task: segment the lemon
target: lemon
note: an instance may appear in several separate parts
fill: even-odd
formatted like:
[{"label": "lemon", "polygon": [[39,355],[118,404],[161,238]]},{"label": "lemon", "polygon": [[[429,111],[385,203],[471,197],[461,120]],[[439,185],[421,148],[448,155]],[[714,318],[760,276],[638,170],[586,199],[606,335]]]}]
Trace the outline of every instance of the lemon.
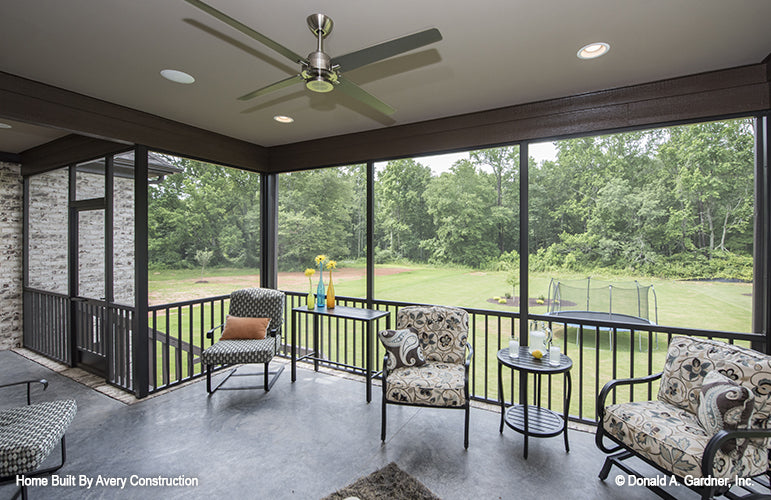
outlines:
[{"label": "lemon", "polygon": [[535,350],[532,352],[532,356],[537,359],[541,359],[543,356],[543,352],[540,350]]}]

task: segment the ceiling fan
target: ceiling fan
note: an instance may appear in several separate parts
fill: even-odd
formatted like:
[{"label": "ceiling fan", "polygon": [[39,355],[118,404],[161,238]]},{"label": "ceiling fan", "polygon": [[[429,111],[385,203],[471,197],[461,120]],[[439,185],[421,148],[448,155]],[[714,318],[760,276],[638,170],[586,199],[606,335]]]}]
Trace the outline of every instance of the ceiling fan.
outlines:
[{"label": "ceiling fan", "polygon": [[323,49],[323,41],[332,32],[333,20],[324,14],[312,14],[307,19],[308,27],[317,38],[316,50],[304,57],[252,29],[222,12],[199,0],[185,0],[190,4],[260,42],[296,63],[301,65],[300,73],[267,86],[248,93],[237,99],[248,100],[278,90],[296,83],[304,82],[307,89],[314,92],[325,93],[337,89],[382,113],[390,116],[396,110],[383,102],[343,76],[341,71],[348,71],[406,52],[441,40],[442,36],[438,29],[432,28],[361,49],[332,59]]}]

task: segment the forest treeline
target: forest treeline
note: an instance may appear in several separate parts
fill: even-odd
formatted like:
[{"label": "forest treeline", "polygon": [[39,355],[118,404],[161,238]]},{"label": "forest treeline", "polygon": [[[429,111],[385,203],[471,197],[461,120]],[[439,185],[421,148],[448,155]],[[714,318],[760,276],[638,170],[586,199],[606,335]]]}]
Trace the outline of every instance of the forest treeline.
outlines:
[{"label": "forest treeline", "polygon": [[[754,132],[751,120],[741,119],[557,141],[555,160],[529,160],[529,242],[530,270],[538,271],[565,269],[590,273],[599,269],[652,276],[686,278],[752,278],[753,220]],[[376,263],[409,262],[501,270],[517,267],[519,242],[519,147],[511,146],[470,152],[469,158],[457,161],[449,170],[436,175],[418,159],[393,160],[376,169],[374,242]],[[195,253],[210,252],[210,265],[253,267],[259,266],[259,174],[177,158],[172,159],[186,170],[150,187],[150,258],[152,267],[178,268],[200,266]],[[316,254],[323,253],[340,260],[364,259],[366,252],[366,174],[364,164],[283,174],[279,175],[278,250],[279,271],[298,271],[310,266]]]}]

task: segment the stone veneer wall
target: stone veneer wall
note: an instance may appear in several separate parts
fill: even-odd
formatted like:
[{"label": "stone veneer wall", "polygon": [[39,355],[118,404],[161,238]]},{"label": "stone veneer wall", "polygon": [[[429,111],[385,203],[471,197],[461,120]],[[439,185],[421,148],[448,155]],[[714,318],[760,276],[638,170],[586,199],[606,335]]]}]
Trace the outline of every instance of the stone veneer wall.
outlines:
[{"label": "stone veneer wall", "polygon": [[23,184],[19,165],[0,162],[0,349],[7,349],[21,345],[22,339],[22,254],[23,237],[22,232],[23,212]]},{"label": "stone veneer wall", "polygon": [[[41,290],[67,294],[68,182],[68,169],[61,169],[30,177],[30,229],[29,276],[30,286]],[[134,306],[134,194],[133,179],[115,177],[114,181],[113,246],[113,277],[115,302]],[[79,212],[79,294],[84,297],[100,299],[105,296],[104,283],[104,210]],[[78,172],[76,191],[78,200],[104,197],[104,175]]]},{"label": "stone veneer wall", "polygon": [[[30,177],[29,225],[29,284],[33,289],[68,294],[68,168],[63,168]],[[23,182],[19,165],[0,162],[0,350],[22,345],[23,250]],[[134,305],[134,198],[133,179],[114,178],[114,290],[116,302],[128,305]],[[104,294],[103,277],[104,211],[82,212],[80,246],[81,295],[100,299]],[[104,196],[104,177],[100,175],[78,173],[78,199]]]}]

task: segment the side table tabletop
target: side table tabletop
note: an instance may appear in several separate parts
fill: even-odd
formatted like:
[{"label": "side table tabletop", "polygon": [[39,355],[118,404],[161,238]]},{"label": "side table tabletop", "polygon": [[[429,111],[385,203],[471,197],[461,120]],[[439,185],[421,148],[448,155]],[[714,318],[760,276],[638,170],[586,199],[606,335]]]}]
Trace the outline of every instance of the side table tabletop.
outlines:
[{"label": "side table tabletop", "polygon": [[[358,370],[363,370],[359,367],[321,358],[318,351],[319,337],[319,325],[320,317],[325,316],[339,319],[360,321],[365,323],[365,366],[364,370],[366,378],[366,399],[369,404],[371,400],[371,383],[373,376],[372,370],[373,362],[373,347],[374,343],[372,325],[382,317],[386,317],[386,329],[390,329],[390,312],[370,309],[344,306],[337,306],[331,309],[324,307],[309,310],[306,305],[292,308],[291,349],[291,379],[293,383],[296,379],[296,362],[305,359],[311,359],[314,363],[314,370],[318,371],[319,361]],[[297,359],[297,332],[298,318],[300,313],[313,315],[313,351]]]},{"label": "side table tabletop", "polygon": [[[570,373],[573,363],[570,357],[561,352],[559,365],[551,365],[547,355],[540,359],[534,358],[529,352],[527,346],[520,346],[518,357],[510,357],[508,348],[501,349],[497,354],[498,364],[498,390],[501,409],[501,419],[499,432],[503,433],[504,421],[507,426],[524,435],[524,459],[528,457],[528,437],[552,437],[563,433],[566,451],[569,452],[568,433],[567,423],[572,383]],[[540,406],[541,375],[552,375],[564,373],[565,394],[563,412],[562,416],[552,410]],[[512,404],[507,410],[504,401],[502,370],[504,366],[519,372],[519,404]],[[535,385],[534,404],[528,404],[528,389],[527,378],[530,373],[535,374]]]}]

